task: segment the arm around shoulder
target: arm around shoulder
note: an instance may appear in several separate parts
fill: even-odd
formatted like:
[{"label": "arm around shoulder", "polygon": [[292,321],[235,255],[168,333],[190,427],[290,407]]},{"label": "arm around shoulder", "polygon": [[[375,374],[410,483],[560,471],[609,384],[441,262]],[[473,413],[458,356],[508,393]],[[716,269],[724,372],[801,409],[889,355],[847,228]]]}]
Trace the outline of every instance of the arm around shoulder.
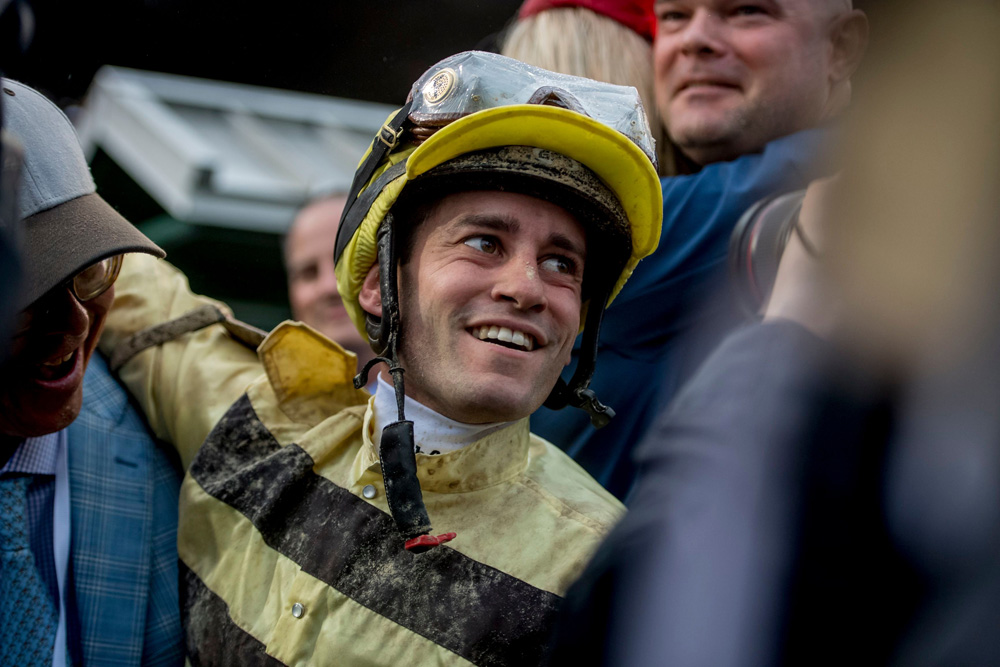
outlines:
[{"label": "arm around shoulder", "polygon": [[[177,447],[185,468],[217,421],[253,380],[263,373],[255,351],[231,337],[220,324],[181,335],[175,339],[139,352],[119,369],[120,378],[141,406],[154,433]],[[185,276],[170,264],[147,255],[133,254],[126,257],[116,287],[115,300],[100,341],[100,349],[110,356],[116,347],[135,333],[177,318],[206,305],[214,305],[229,314],[229,310],[224,304],[192,293]]]}]

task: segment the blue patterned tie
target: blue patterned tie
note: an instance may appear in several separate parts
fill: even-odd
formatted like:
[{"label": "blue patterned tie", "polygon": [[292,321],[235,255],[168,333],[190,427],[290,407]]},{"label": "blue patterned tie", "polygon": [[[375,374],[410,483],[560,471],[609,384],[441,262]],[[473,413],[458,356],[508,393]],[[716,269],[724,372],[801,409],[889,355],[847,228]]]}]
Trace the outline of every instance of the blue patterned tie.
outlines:
[{"label": "blue patterned tie", "polygon": [[58,618],[53,604],[35,564],[34,556],[30,549],[27,532],[27,489],[31,481],[31,477],[15,477],[0,480],[0,617],[2,624],[0,631],[0,665],[36,666],[51,665]]}]

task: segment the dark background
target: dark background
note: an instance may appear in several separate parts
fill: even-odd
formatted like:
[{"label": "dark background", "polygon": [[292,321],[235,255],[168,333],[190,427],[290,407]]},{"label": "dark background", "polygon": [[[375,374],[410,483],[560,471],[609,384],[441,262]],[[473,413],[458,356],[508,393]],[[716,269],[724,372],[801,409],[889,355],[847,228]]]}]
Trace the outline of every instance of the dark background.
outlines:
[{"label": "dark background", "polygon": [[401,105],[412,82],[429,66],[448,55],[487,44],[490,36],[502,29],[516,12],[521,0],[389,0],[378,2],[321,2],[298,0],[275,2],[241,2],[218,0],[109,0],[94,2],[74,0],[31,0],[36,22],[33,42],[22,62],[6,66],[7,75],[44,90],[63,106],[83,96],[98,67],[108,64]]},{"label": "dark background", "polygon": [[[33,41],[23,57],[3,57],[5,74],[40,89],[65,109],[81,102],[96,71],[105,64],[401,105],[413,81],[434,63],[454,53],[474,48],[495,48],[496,36],[515,14],[522,0],[396,0],[381,2],[307,2],[303,0],[264,3],[211,0],[109,0],[95,3],[77,0],[31,0],[35,21]],[[194,290],[226,301],[240,318],[267,330],[289,315],[280,236],[186,223],[172,218],[104,152],[99,150],[90,164],[100,195],[168,252],[168,259],[186,273]],[[14,43],[0,25],[0,42]]]},{"label": "dark background", "polygon": [[[5,73],[43,91],[65,108],[81,101],[97,68],[107,64],[400,105],[414,80],[434,63],[451,54],[473,48],[494,49],[497,36],[513,18],[522,0],[392,0],[358,3],[287,0],[267,3],[218,0],[31,0],[35,21],[34,39],[26,54],[18,58],[9,56],[13,40],[0,24],[0,49]],[[239,316],[266,329],[289,315],[279,235],[219,229],[175,221],[103,152],[98,151],[91,165],[100,194],[169,253],[169,259],[187,273],[194,289],[229,302]],[[855,6],[869,12],[873,41],[878,39],[880,0],[855,0]],[[856,97],[863,98],[863,83],[859,81]]]}]

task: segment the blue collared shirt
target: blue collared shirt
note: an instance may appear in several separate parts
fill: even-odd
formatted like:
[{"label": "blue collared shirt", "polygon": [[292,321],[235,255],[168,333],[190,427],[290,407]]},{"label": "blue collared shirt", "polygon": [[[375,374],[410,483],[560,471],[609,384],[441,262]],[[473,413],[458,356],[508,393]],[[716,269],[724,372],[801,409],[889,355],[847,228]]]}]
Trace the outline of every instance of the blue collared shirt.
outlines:
[{"label": "blue collared shirt", "polygon": [[[33,479],[27,490],[27,513],[29,544],[35,559],[36,566],[57,611],[61,606],[54,539],[56,529],[65,537],[64,543],[68,544],[69,520],[67,512],[60,513],[60,525],[56,525],[56,480],[59,467],[59,451],[67,447],[67,434],[66,429],[39,437],[25,439],[6,463],[0,470],[0,478],[12,475],[30,475]],[[63,664],[62,656],[66,654],[67,645],[73,645],[79,638],[78,623],[75,613],[65,613],[66,635],[62,636],[62,650],[56,650],[57,659],[53,664]]]},{"label": "blue collared shirt", "polygon": [[59,598],[53,546],[55,483],[59,438],[65,438],[65,430],[39,437],[25,439],[0,471],[0,477],[6,477],[11,473],[29,474],[34,478],[27,491],[27,511],[29,542],[40,574],[57,609],[59,609]]}]

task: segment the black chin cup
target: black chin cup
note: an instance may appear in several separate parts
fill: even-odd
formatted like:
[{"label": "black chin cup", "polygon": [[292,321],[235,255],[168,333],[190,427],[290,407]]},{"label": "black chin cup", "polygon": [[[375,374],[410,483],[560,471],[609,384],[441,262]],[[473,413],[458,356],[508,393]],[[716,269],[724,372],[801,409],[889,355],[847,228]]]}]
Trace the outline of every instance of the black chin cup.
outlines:
[{"label": "black chin cup", "polygon": [[417,474],[413,422],[400,420],[389,424],[383,429],[379,451],[379,456],[385,488],[386,498],[397,528],[404,540],[408,540],[430,533],[431,524],[422,497]]},{"label": "black chin cup", "polygon": [[615,415],[614,410],[600,402],[593,391],[588,388],[595,370],[597,350],[600,329],[609,293],[607,288],[591,295],[583,333],[583,338],[577,368],[568,384],[560,377],[544,404],[547,408],[558,410],[567,406],[583,409],[589,416],[592,424],[596,429],[606,426]]}]

